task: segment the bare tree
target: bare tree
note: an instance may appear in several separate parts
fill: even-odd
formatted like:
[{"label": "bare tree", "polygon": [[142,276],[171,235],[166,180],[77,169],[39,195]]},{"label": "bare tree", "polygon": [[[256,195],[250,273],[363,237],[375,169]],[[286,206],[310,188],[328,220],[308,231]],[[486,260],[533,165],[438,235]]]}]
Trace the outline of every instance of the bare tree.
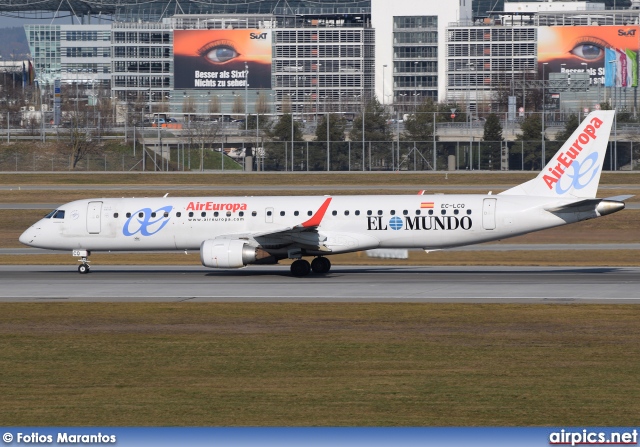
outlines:
[{"label": "bare tree", "polygon": [[255,105],[255,113],[259,115],[264,115],[268,113],[269,113],[270,109],[266,96],[262,92],[258,92],[257,99]]},{"label": "bare tree", "polygon": [[72,168],[76,168],[79,162],[87,157],[90,153],[95,153],[99,146],[93,140],[92,132],[87,127],[83,128],[78,116],[73,116],[68,132],[71,152],[71,160]]},{"label": "bare tree", "polygon": [[216,122],[196,121],[189,125],[188,131],[200,148],[200,171],[204,170],[205,159],[204,154],[205,148],[212,148],[216,141],[221,131],[221,123]]},{"label": "bare tree", "polygon": [[243,99],[241,95],[236,95],[234,101],[232,109],[232,113],[238,115],[244,114],[245,110],[245,104]]},{"label": "bare tree", "polygon": [[209,100],[208,107],[208,112],[211,116],[211,119],[214,119],[214,116],[219,115],[221,112],[221,106],[220,101],[218,96],[214,96]]}]

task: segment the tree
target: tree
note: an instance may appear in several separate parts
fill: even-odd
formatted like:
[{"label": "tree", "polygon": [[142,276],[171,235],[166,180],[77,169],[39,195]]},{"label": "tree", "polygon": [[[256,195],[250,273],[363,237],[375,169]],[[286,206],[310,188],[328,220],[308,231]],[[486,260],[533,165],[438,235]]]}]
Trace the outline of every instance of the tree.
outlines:
[{"label": "tree", "polygon": [[221,106],[219,97],[216,95],[209,100],[208,105],[208,112],[210,116],[210,119],[216,119],[220,117],[218,116],[221,112]]},{"label": "tree", "polygon": [[96,152],[99,147],[96,143],[92,141],[92,135],[88,128],[83,128],[78,115],[74,115],[71,119],[71,124],[68,130],[69,142],[69,146],[71,150],[71,167],[75,169],[80,161],[86,158],[90,154]]},{"label": "tree", "polygon": [[[267,133],[268,137],[273,140],[265,145],[265,169],[279,170],[289,165],[287,161],[290,157],[292,136],[294,143],[294,150],[299,152],[301,149],[300,143],[303,139],[303,135],[301,127],[299,123],[293,120],[292,114],[283,114],[271,129]],[[292,126],[293,128],[293,136],[292,133]]]},{"label": "tree", "polygon": [[542,129],[541,116],[533,114],[525,118],[521,124],[522,134],[518,134],[516,139],[522,146],[524,157],[524,169],[539,170],[542,168],[541,163],[541,147]]},{"label": "tree", "polygon": [[[413,158],[416,162],[414,168],[423,170],[434,168],[426,161],[432,159],[434,147],[433,142],[438,140],[437,134],[434,139],[434,119],[438,120],[438,105],[429,99],[420,104],[416,109],[415,113],[409,114],[404,123],[404,131],[400,137],[402,140],[411,143],[406,147],[407,153],[405,160],[409,163],[414,162],[408,155],[412,149],[417,151],[419,156]],[[412,169],[408,165],[407,169]]]},{"label": "tree", "polygon": [[[365,159],[361,160],[362,166],[369,165],[369,169],[388,169],[391,167],[392,153],[392,143],[393,138],[387,121],[388,117],[380,103],[374,97],[366,106],[364,112],[364,125]],[[354,143],[363,141],[363,114],[361,114],[353,120],[353,127],[349,135],[350,139]],[[358,151],[354,151],[354,160],[358,159]]]},{"label": "tree", "polygon": [[309,153],[309,170],[326,170],[327,150],[327,117],[329,128],[330,170],[349,170],[348,146],[345,142],[345,132],[346,122],[342,116],[335,114],[323,115],[321,122],[316,127],[316,143],[314,146],[315,150]]},{"label": "tree", "polygon": [[578,127],[580,123],[578,118],[576,114],[571,114],[566,118],[565,122],[565,126],[564,130],[556,135],[555,141],[562,144],[569,139],[572,134]]},{"label": "tree", "polygon": [[502,132],[503,130],[499,118],[496,114],[493,113],[489,115],[488,114],[484,127],[483,141],[481,153],[481,168],[486,168],[490,170],[499,170],[500,168],[501,153],[503,138]]}]

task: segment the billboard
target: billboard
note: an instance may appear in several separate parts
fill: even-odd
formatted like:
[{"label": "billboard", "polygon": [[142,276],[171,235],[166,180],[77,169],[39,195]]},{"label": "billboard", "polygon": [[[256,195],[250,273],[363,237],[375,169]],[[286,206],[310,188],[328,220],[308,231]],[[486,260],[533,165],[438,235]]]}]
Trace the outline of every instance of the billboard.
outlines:
[{"label": "billboard", "polygon": [[639,48],[640,26],[553,26],[538,28],[538,70],[542,75],[544,62],[545,64],[544,73],[547,80],[549,73],[581,73],[588,71],[591,85],[605,85],[605,74],[608,79],[614,79],[617,86],[637,86],[637,71],[636,56]]},{"label": "billboard", "polygon": [[197,89],[218,90],[243,89],[247,86],[253,89],[271,89],[272,40],[270,30],[243,29],[225,30],[174,30],[174,89]]}]

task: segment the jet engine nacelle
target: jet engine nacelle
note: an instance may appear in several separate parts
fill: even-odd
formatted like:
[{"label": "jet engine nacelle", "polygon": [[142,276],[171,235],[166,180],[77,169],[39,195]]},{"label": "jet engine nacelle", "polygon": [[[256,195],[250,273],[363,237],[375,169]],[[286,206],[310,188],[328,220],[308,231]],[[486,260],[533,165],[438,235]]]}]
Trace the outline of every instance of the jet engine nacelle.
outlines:
[{"label": "jet engine nacelle", "polygon": [[201,245],[200,250],[201,261],[204,266],[212,268],[241,268],[248,264],[255,263],[257,259],[257,253],[263,251],[249,245],[244,241],[240,240],[222,239],[205,240]]}]

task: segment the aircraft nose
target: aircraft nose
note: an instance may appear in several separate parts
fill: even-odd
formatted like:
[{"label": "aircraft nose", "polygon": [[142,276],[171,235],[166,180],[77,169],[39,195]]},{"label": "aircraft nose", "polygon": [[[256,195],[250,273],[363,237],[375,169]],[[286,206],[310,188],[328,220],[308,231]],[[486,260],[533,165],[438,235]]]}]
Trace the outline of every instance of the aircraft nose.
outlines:
[{"label": "aircraft nose", "polygon": [[28,245],[32,245],[36,237],[36,233],[35,228],[31,227],[25,231],[20,235],[19,240],[22,244]]}]

